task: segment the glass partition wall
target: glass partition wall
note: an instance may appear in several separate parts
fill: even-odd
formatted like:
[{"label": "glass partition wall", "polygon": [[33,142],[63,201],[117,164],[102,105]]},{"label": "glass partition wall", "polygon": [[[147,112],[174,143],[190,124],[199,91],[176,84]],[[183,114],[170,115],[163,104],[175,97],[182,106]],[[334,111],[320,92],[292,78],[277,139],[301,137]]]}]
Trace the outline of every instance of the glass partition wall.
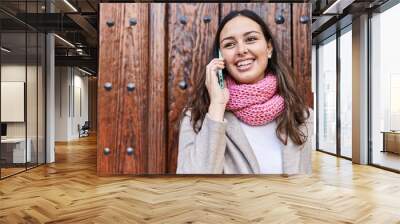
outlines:
[{"label": "glass partition wall", "polygon": [[336,82],[337,78],[336,69],[336,34],[319,44],[317,51],[318,59],[317,58],[318,67],[317,84],[318,88],[317,95],[317,113],[318,119],[317,134],[317,149],[333,154],[336,154],[336,135],[337,131],[336,126]]},{"label": "glass partition wall", "polygon": [[348,159],[352,158],[352,64],[352,26],[350,25],[324,40],[317,45],[316,55],[317,71],[317,91],[316,95],[317,131],[317,150]]},{"label": "glass partition wall", "polygon": [[340,71],[340,89],[339,93],[340,95],[340,153],[342,157],[352,158],[352,31],[352,26],[350,25],[341,31],[339,55],[340,55],[339,65]]},{"label": "glass partition wall", "polygon": [[398,58],[400,34],[396,28],[400,19],[400,4],[398,4],[380,13],[373,14],[370,20],[371,24],[371,73],[370,86],[371,90],[370,99],[370,138],[371,142],[370,157],[370,163],[380,167],[400,172],[400,72],[400,64]]},{"label": "glass partition wall", "polygon": [[37,166],[41,164],[45,163],[45,60],[46,56],[45,51],[45,34],[26,24],[19,19],[27,13],[37,13],[41,10],[43,10],[41,1],[19,1],[17,5],[18,10],[16,13],[8,12],[1,8],[3,3],[0,3],[0,38],[1,52],[0,61],[1,71],[0,75],[1,87],[1,104],[0,108],[1,128],[0,161],[0,179],[4,178]]}]

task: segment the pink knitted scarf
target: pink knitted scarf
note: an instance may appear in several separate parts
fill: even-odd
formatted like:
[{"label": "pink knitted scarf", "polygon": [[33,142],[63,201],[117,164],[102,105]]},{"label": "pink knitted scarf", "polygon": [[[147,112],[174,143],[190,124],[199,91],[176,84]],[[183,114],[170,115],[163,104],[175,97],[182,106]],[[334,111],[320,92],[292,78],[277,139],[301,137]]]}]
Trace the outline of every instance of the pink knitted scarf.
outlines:
[{"label": "pink knitted scarf", "polygon": [[233,112],[240,120],[249,125],[258,126],[266,124],[276,119],[285,109],[284,98],[276,93],[277,91],[277,77],[269,72],[263,79],[253,84],[239,84],[229,76],[226,77],[227,85],[230,96],[227,105],[227,109]]}]

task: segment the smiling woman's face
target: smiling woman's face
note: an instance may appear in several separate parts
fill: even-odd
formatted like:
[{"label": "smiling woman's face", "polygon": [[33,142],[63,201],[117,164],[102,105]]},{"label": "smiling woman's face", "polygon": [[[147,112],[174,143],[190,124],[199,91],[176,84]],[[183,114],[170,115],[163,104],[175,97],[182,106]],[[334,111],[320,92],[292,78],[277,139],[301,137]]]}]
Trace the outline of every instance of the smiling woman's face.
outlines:
[{"label": "smiling woman's face", "polygon": [[272,47],[271,43],[267,42],[259,25],[255,21],[243,16],[237,16],[225,24],[225,25],[220,34],[220,46],[221,52],[226,64],[226,68],[233,78],[240,83],[255,83],[263,79],[268,62],[268,58],[272,53]]}]

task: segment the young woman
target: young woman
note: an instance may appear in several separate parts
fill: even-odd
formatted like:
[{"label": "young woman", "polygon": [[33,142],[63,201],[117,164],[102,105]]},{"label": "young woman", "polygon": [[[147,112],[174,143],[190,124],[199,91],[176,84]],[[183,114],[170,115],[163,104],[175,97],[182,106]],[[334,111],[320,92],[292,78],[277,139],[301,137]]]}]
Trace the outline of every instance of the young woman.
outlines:
[{"label": "young woman", "polygon": [[[180,126],[178,161],[177,174],[288,174],[311,174],[311,157],[312,119],[311,114],[298,90],[293,74],[280,54],[268,28],[261,18],[253,12],[248,10],[230,12],[222,21],[217,31],[214,46],[214,57],[207,66],[205,74],[200,74],[194,82],[194,87],[183,115]],[[222,70],[225,76],[224,87],[218,84],[218,70]],[[217,57],[219,50],[223,59]]]}]

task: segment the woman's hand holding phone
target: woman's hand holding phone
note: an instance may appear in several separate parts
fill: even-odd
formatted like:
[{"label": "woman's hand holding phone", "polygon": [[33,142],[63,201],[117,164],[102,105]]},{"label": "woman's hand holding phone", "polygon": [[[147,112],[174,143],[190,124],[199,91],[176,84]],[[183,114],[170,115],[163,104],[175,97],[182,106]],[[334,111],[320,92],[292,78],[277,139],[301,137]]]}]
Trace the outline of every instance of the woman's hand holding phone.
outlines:
[{"label": "woman's hand holding phone", "polygon": [[[206,66],[206,77],[205,84],[210,97],[210,104],[208,112],[212,119],[218,121],[223,121],[223,116],[225,111],[226,105],[229,99],[229,92],[228,88],[222,88],[221,87],[218,82],[218,70],[221,70],[225,68],[225,64],[223,58],[215,58]],[[224,80],[224,86],[226,87],[226,83]]]}]

